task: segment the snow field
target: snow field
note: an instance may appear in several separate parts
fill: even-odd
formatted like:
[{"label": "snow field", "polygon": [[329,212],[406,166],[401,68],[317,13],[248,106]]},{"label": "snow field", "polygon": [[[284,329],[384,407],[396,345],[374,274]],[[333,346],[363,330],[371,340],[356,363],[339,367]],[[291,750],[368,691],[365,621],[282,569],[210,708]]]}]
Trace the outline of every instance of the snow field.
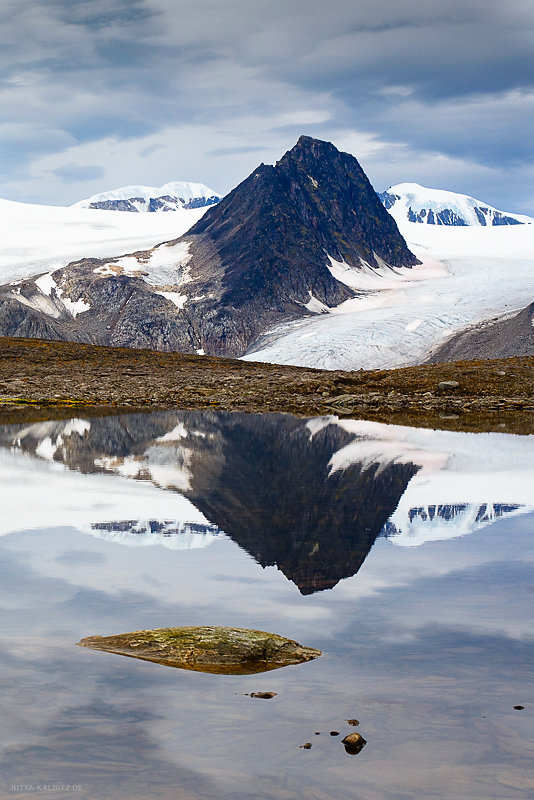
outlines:
[{"label": "snow field", "polygon": [[178,238],[202,217],[207,208],[181,210],[170,213],[137,214],[124,212],[94,210],[75,207],[68,208],[18,203],[0,199],[0,237],[2,244],[0,252],[0,284],[8,283],[60,268],[77,259],[94,257],[99,258],[111,257],[140,250],[147,250],[163,242]]},{"label": "snow field", "polygon": [[362,294],[320,315],[278,326],[261,338],[256,347],[243,357],[247,360],[346,370],[388,368],[413,365],[426,360],[433,349],[450,336],[466,327],[498,315],[515,313],[534,299],[534,225],[483,227],[434,226],[405,222],[398,226],[410,248],[423,263],[411,269],[373,269],[366,264],[360,271],[330,259],[330,268],[333,276]]}]

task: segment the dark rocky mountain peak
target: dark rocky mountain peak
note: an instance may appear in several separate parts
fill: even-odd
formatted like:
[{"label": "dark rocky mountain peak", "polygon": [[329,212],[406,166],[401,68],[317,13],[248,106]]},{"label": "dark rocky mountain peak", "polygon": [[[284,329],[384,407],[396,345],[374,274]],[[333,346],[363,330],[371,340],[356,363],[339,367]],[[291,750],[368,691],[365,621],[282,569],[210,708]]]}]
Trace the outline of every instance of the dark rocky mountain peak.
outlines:
[{"label": "dark rocky mountain peak", "polygon": [[376,268],[384,265],[409,267],[419,262],[407,247],[392,217],[387,213],[358,162],[353,156],[339,151],[330,143],[303,136],[274,166],[262,164],[212,209],[182,238],[191,242],[192,271],[205,272],[206,254],[211,252],[211,264],[217,263],[217,275],[209,288],[216,301],[204,304],[200,332],[204,349],[213,354],[242,355],[266,329],[285,320],[313,313],[306,307],[312,299],[332,308],[354,295],[354,291],[334,278],[329,269],[330,257],[359,269],[364,262]]},{"label": "dark rocky mountain peak", "polygon": [[[26,287],[30,300],[11,286],[0,290],[0,334],[25,335],[43,329],[47,336],[123,346],[133,346],[240,357],[252,347],[261,334],[286,321],[324,312],[355,295],[355,291],[337,280],[331,272],[331,259],[348,263],[354,268],[409,267],[419,262],[408,249],[393,218],[386,211],[357,160],[329,143],[304,136],[273,166],[263,164],[216,205],[210,207],[202,218],[180,239],[119,260],[84,259],[54,273],[56,310],[52,319],[41,310],[51,297],[43,298],[40,288]],[[74,321],[68,310],[82,299],[87,311],[78,312]],[[162,256],[169,261],[163,273],[159,266]],[[63,309],[60,293],[71,302]],[[137,259],[139,270],[131,267]]]}]

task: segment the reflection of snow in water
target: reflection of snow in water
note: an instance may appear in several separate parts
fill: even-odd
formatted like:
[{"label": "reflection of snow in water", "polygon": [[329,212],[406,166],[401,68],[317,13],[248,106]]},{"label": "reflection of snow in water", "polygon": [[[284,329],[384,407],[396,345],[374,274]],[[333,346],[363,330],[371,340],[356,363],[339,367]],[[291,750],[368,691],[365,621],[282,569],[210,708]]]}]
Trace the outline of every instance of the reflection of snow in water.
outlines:
[{"label": "reflection of snow in water", "polygon": [[183,550],[200,549],[208,546],[218,539],[224,537],[224,533],[214,525],[183,522],[178,521],[142,520],[124,520],[120,521],[95,523],[82,531],[98,538],[129,546],[143,546],[160,545],[173,550]]},{"label": "reflection of snow in water", "polygon": [[0,500],[2,511],[0,518],[0,535],[25,530],[35,530],[56,527],[71,527],[87,533],[95,523],[108,523],[114,520],[173,520],[182,524],[189,523],[210,526],[209,520],[183,495],[158,488],[147,481],[135,481],[118,475],[108,474],[82,474],[68,469],[65,465],[17,452],[0,449]]},{"label": "reflection of snow in water", "polygon": [[[68,525],[101,538],[130,545],[162,544],[173,549],[192,549],[208,545],[222,534],[181,492],[187,493],[194,484],[198,443],[214,435],[218,415],[210,415],[210,432],[202,431],[198,416],[189,430],[187,413],[169,417],[169,430],[147,442],[140,453],[117,456],[95,450],[90,457],[94,468],[103,474],[80,474],[65,467],[71,445],[80,450],[98,422],[79,419],[38,423],[16,430],[5,440],[9,449],[0,450],[0,485],[11,501],[3,503],[0,534],[18,530]],[[354,464],[377,475],[394,465],[413,464],[419,469],[409,482],[383,533],[394,543],[407,546],[459,536],[480,529],[503,516],[518,515],[534,509],[534,472],[531,456],[534,437],[495,433],[477,434],[404,427],[328,416],[312,419],[305,423],[310,441],[331,424],[343,429],[350,438],[347,444],[332,454],[325,478]],[[284,429],[273,426],[273,436],[284,434]],[[303,446],[302,460],[310,456]]]},{"label": "reflection of snow in water", "polygon": [[362,464],[365,469],[376,468],[378,474],[390,465],[412,463],[420,468],[412,478],[384,529],[384,534],[397,545],[412,546],[426,541],[453,538],[482,528],[503,516],[522,514],[534,510],[534,468],[532,464],[534,436],[519,436],[496,433],[475,434],[388,425],[367,421],[345,420],[330,417],[309,421],[308,426],[313,436],[322,426],[334,423],[355,436],[353,441],[334,454],[330,462],[331,471],[345,469],[352,464]]}]

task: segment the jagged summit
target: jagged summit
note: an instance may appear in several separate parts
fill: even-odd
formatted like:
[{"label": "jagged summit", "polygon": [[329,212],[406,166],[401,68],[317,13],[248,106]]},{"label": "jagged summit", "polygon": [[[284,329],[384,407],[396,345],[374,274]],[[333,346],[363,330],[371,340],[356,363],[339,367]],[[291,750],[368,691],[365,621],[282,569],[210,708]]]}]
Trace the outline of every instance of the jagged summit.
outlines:
[{"label": "jagged summit", "polygon": [[[296,144],[273,166],[262,164],[190,230],[189,234],[208,233],[213,236],[230,233],[228,225],[232,221],[231,235],[235,237],[248,233],[252,226],[243,211],[253,215],[272,240],[290,236],[292,245],[305,251],[316,244],[337,260],[359,267],[362,259],[376,268],[381,260],[392,266],[411,266],[417,263],[389,215],[385,214],[373,188],[355,157],[339,151],[333,144],[302,135]],[[291,253],[277,252],[278,257],[287,258]],[[323,253],[317,253],[316,257],[326,263]]]}]

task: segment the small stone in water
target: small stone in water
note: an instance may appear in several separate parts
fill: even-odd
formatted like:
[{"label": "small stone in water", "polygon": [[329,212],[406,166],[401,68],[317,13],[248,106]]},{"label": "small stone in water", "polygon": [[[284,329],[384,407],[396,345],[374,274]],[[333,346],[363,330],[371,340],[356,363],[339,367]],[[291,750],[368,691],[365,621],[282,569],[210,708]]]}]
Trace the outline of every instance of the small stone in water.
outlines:
[{"label": "small stone in water", "polygon": [[342,741],[346,751],[349,754],[358,754],[363,748],[367,743],[365,739],[358,733],[351,733],[344,737]]},{"label": "small stone in water", "polygon": [[278,695],[274,692],[255,692],[250,694],[250,697],[264,699],[270,699]]},{"label": "small stone in water", "polygon": [[521,705],[515,705],[513,708],[516,710],[524,710],[525,707]]},{"label": "small stone in water", "polygon": [[358,719],[347,719],[346,722],[350,725],[354,726],[358,726],[360,724]]},{"label": "small stone in water", "polygon": [[310,742],[305,743],[305,744],[300,746],[300,749],[311,749],[312,745]]},{"label": "small stone in water", "polygon": [[330,731],[330,735],[333,736],[338,736],[339,734],[339,732],[337,731]]}]

